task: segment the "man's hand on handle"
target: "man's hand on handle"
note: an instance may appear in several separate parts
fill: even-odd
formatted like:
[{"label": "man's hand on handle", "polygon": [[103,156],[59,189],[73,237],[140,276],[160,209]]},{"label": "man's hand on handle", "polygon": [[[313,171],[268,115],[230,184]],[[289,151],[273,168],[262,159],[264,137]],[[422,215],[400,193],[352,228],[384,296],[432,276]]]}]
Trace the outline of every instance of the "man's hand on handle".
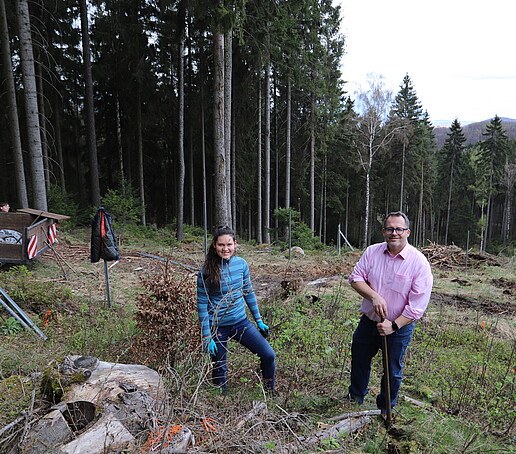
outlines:
[{"label": "man's hand on handle", "polygon": [[381,336],[387,336],[397,331],[393,325],[393,321],[394,322],[398,329],[410,324],[415,321],[402,315],[400,315],[396,320],[392,321],[384,318],[382,318],[382,321],[377,323],[377,330]]},{"label": "man's hand on handle", "polygon": [[387,319],[382,319],[382,321],[377,323],[377,329],[380,335],[383,336],[387,336],[395,332],[392,326],[392,321],[391,321]]}]

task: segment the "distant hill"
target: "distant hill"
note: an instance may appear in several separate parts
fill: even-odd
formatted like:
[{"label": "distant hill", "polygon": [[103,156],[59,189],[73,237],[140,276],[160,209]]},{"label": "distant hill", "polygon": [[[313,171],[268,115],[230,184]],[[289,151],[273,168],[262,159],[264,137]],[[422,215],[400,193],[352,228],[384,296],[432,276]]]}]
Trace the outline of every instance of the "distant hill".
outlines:
[{"label": "distant hill", "polygon": [[[466,140],[465,145],[477,143],[485,138],[482,134],[486,131],[486,124],[490,123],[491,119],[467,124],[461,124]],[[434,131],[436,146],[439,150],[442,147],[450,131],[449,127],[444,127],[435,127]],[[503,127],[505,130],[508,137],[512,139],[516,139],[516,119],[512,119],[504,117],[501,117]]]}]

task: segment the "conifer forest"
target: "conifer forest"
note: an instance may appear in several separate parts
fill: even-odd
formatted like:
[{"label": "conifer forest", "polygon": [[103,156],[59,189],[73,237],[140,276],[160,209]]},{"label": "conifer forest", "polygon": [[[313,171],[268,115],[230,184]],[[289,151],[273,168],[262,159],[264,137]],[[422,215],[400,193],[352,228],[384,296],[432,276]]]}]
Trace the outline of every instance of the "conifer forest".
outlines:
[{"label": "conifer forest", "polygon": [[184,226],[212,227],[225,224],[233,226],[241,238],[267,244],[285,236],[286,220],[293,219],[324,244],[337,244],[339,229],[351,244],[362,247],[378,240],[381,219],[389,211],[404,210],[412,221],[411,243],[421,246],[430,242],[478,248],[489,252],[515,249],[516,140],[506,135],[505,120],[494,115],[486,125],[480,141],[467,145],[460,121],[454,120],[441,147],[437,147],[430,118],[408,73],[399,83],[398,91],[388,91],[380,75],[372,75],[360,93],[350,93],[341,72],[347,37],[339,30],[343,11],[330,0],[77,0],[0,0],[1,77],[0,82],[0,200],[9,201],[13,210],[27,207],[70,215],[77,223],[86,222],[107,195],[135,203],[138,224],[173,227],[178,240],[183,240]]}]

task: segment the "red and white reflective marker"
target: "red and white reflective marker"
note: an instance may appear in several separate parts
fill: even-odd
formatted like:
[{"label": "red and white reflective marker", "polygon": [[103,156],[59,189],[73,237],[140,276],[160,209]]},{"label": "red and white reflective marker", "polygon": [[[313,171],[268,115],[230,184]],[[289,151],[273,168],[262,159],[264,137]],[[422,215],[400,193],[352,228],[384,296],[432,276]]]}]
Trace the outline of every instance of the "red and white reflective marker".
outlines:
[{"label": "red and white reflective marker", "polygon": [[56,230],[56,224],[51,224],[48,229],[48,240],[50,245],[57,241]]},{"label": "red and white reflective marker", "polygon": [[35,235],[31,237],[30,238],[27,250],[28,255],[28,259],[30,259],[34,258],[37,252],[37,245],[38,239],[36,235]]}]

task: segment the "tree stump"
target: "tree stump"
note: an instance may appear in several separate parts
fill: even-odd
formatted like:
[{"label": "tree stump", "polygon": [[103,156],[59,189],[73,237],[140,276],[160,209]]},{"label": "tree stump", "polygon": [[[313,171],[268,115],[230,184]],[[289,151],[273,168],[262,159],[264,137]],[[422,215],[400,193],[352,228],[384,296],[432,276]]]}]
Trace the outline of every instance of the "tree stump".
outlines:
[{"label": "tree stump", "polygon": [[[162,377],[155,371],[145,366],[104,362],[92,357],[68,356],[59,367],[49,372],[45,371],[42,386],[45,393],[54,392],[53,397],[59,396],[60,400],[51,408],[49,412],[32,425],[22,443],[22,453],[27,454],[43,454],[49,452],[83,454],[101,454],[126,450],[136,448],[136,437],[152,429],[152,422],[157,420],[156,404],[166,400]],[[57,392],[54,385],[58,382],[63,384],[61,392]]]}]

